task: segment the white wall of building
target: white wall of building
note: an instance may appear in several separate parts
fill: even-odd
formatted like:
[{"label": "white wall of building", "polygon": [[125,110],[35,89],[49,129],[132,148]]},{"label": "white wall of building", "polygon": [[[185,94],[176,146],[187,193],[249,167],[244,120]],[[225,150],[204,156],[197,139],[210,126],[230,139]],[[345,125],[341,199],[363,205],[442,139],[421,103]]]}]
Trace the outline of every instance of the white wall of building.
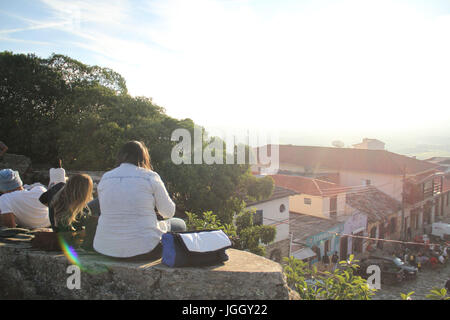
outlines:
[{"label": "white wall of building", "polygon": [[380,141],[369,139],[364,139],[363,142],[354,145],[354,148],[359,149],[379,150],[384,150],[385,148],[385,143],[384,143]]},{"label": "white wall of building", "polygon": [[[272,225],[276,227],[276,236],[274,242],[276,242],[290,238],[289,237],[289,226],[288,222],[289,216],[290,204],[289,197],[284,197],[286,198],[277,199],[261,203],[247,207],[249,209],[253,208],[256,210],[263,210],[263,225]],[[283,204],[285,208],[284,212],[280,212],[280,208]],[[277,223],[277,221],[282,222],[284,223]]]},{"label": "white wall of building", "polygon": [[365,180],[370,180],[370,184],[383,192],[401,202],[402,186],[403,188],[402,181],[403,178],[400,174],[399,176],[393,175],[381,174],[366,172],[346,171],[342,170],[344,171],[340,171],[340,184],[343,186],[361,186],[365,184]]}]

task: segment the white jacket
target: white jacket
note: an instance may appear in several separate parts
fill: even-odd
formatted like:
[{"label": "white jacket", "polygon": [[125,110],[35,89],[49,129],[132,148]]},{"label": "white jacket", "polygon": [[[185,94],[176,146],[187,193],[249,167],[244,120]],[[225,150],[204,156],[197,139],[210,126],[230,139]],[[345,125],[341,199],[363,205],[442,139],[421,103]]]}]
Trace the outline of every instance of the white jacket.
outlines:
[{"label": "white jacket", "polygon": [[114,257],[129,257],[147,253],[154,249],[159,242],[163,233],[167,232],[167,224],[162,221],[158,222],[155,212],[155,206],[160,215],[167,219],[173,217],[175,212],[175,205],[168,194],[163,182],[157,173],[128,163],[123,163],[118,167],[104,174],[98,186],[98,193],[101,212],[93,245],[95,250],[99,253]]}]

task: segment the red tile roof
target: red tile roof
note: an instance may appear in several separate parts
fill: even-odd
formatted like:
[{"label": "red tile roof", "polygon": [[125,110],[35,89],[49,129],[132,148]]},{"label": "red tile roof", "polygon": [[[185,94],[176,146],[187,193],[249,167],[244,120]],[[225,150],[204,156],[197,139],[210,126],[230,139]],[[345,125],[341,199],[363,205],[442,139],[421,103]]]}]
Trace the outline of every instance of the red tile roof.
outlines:
[{"label": "red tile roof", "polygon": [[334,183],[339,184],[340,178],[340,177],[339,173],[328,173],[330,174],[326,174],[318,176],[315,178],[317,179]]},{"label": "red tile roof", "polygon": [[372,186],[367,186],[365,190],[363,190],[353,193],[348,193],[346,197],[346,203],[351,207],[367,215],[369,224],[370,223],[378,221],[383,221],[391,215],[400,211],[401,209],[401,203],[397,200],[384,193],[376,188]]},{"label": "red tile roof", "polygon": [[411,177],[407,180],[410,182],[416,184],[422,183],[423,182],[434,178],[436,173],[440,172],[438,171],[440,170],[433,170],[420,174],[418,174],[413,177]]},{"label": "red tile roof", "polygon": [[[309,146],[279,145],[279,160],[280,164],[292,164],[310,168],[312,170],[324,169],[333,170],[348,170],[364,172],[370,172],[397,175],[403,174],[403,169],[408,174],[414,175],[437,168],[437,165],[424,161],[383,150],[373,150],[350,148],[341,148],[325,147]],[[271,148],[267,148],[270,153]]]},{"label": "red tile roof", "polygon": [[286,175],[276,174],[278,175],[270,175],[274,180],[276,186],[280,186],[294,190],[300,193],[305,194],[319,196],[330,196],[350,190],[350,188],[341,186],[335,183],[330,182],[317,179],[309,178],[300,176]]}]

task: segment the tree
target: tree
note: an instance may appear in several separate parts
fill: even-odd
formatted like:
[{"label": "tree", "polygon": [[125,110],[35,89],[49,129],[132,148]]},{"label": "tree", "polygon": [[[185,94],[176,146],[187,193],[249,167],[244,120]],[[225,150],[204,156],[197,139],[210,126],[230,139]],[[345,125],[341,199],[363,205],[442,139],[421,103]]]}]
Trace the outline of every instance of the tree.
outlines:
[{"label": "tree", "polygon": [[236,216],[235,223],[224,224],[210,211],[203,213],[202,218],[193,213],[187,213],[188,218],[186,223],[189,230],[221,229],[228,235],[232,243],[232,247],[241,250],[246,250],[258,255],[264,256],[266,252],[263,244],[269,244],[275,239],[276,229],[272,226],[258,225],[254,225],[253,220],[253,215],[254,211],[249,210],[245,210]]},{"label": "tree", "polygon": [[[269,197],[274,186],[271,178],[257,179],[251,175],[249,164],[211,165],[206,164],[192,165],[184,164],[176,165],[171,160],[171,152],[177,142],[170,140],[174,129],[186,129],[193,135],[195,124],[191,119],[176,119],[168,116],[163,108],[155,104],[151,98],[129,96],[124,77],[110,69],[86,65],[69,57],[54,54],[46,60],[31,54],[27,55],[0,52],[0,116],[2,120],[0,136],[9,147],[11,153],[18,153],[29,157],[35,162],[51,165],[61,158],[66,169],[107,171],[118,165],[115,160],[118,150],[126,141],[135,140],[144,141],[148,147],[153,167],[160,175],[177,206],[178,217],[186,211],[199,212],[213,211],[225,223],[231,223],[234,215],[242,211],[245,206],[245,200]],[[202,147],[219,138],[207,136],[203,129]]]},{"label": "tree", "polygon": [[307,300],[370,300],[373,295],[375,290],[369,288],[366,280],[361,277],[354,274],[354,271],[360,267],[357,264],[358,261],[351,255],[348,261],[339,261],[340,267],[335,269],[334,272],[319,272],[315,266],[310,269],[306,263],[293,257],[285,258],[284,261],[285,262],[284,271],[288,281],[288,285],[297,291],[302,299]]}]

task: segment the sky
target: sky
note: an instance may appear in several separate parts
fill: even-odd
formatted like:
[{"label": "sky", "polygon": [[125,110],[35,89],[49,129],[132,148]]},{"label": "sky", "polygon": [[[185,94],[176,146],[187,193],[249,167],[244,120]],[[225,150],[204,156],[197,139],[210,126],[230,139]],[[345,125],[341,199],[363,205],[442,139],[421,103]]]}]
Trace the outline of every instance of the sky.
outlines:
[{"label": "sky", "polygon": [[286,1],[280,0],[170,0],[158,1],[108,0],[28,0],[0,1],[0,51],[6,50],[18,53],[34,53],[43,58],[55,53],[64,54],[88,64],[111,68],[124,76],[130,95],[152,97],[155,103],[165,108],[168,115],[181,119],[190,118],[202,126],[303,130],[319,134],[328,132],[353,133],[389,133],[428,130],[446,131],[450,118],[450,1],[388,0],[367,1],[359,0]]}]

